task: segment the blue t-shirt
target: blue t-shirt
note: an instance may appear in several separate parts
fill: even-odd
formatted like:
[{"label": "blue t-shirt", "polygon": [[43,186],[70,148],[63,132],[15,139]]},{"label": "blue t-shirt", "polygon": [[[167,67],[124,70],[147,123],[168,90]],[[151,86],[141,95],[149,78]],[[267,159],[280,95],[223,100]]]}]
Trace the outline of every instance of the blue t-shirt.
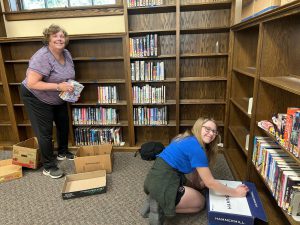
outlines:
[{"label": "blue t-shirt", "polygon": [[195,136],[189,136],[182,139],[173,141],[163,150],[164,151],[157,156],[160,157],[171,166],[181,172],[185,174],[193,172],[197,167],[208,167],[208,159],[206,155],[205,151],[198,141]]}]

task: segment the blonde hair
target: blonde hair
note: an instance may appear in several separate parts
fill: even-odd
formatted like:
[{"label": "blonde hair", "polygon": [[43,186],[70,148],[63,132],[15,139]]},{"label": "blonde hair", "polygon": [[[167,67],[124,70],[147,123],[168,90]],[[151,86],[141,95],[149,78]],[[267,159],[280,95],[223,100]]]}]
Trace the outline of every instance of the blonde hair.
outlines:
[{"label": "blonde hair", "polygon": [[186,137],[194,135],[198,141],[204,149],[208,158],[210,166],[211,166],[215,163],[218,151],[218,146],[216,146],[220,143],[221,139],[220,135],[216,135],[216,136],[213,141],[208,144],[204,144],[201,135],[201,130],[203,126],[206,122],[210,121],[216,124],[217,127],[217,125],[215,120],[211,118],[201,118],[197,119],[193,126],[191,130],[187,130],[183,133],[176,136],[173,140],[175,141],[180,140]]},{"label": "blonde hair", "polygon": [[61,33],[62,31],[65,37],[65,45],[67,45],[69,41],[69,37],[67,32],[64,29],[57,25],[53,24],[51,25],[47,28],[44,29],[43,34],[44,37],[43,42],[46,45],[48,45],[50,40],[50,36],[57,33],[61,31]]}]

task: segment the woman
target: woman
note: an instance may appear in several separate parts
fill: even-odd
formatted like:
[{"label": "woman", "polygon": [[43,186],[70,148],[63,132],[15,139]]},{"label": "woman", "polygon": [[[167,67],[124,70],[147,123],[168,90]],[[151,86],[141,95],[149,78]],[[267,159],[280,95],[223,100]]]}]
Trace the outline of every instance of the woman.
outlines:
[{"label": "woman", "polygon": [[[248,187],[244,185],[240,185],[235,188],[230,188],[222,184],[214,179],[209,168],[215,161],[217,153],[217,145],[221,139],[218,134],[216,122],[212,119],[206,119],[200,118],[194,124],[192,130],[179,135],[159,154],[153,166],[147,176],[144,185],[145,193],[149,195],[150,199],[147,206],[141,214],[145,217],[149,216],[150,224],[163,224],[163,215],[168,216],[173,216],[177,213],[195,213],[201,211],[205,205],[205,197],[196,189],[200,189],[206,187],[222,194],[237,197],[245,197],[248,191]],[[190,183],[192,187],[186,186],[186,179],[184,174],[193,173],[193,178]]]},{"label": "woman", "polygon": [[52,178],[59,178],[64,175],[63,171],[58,168],[53,152],[52,142],[53,122],[55,122],[57,134],[58,152],[57,160],[74,159],[74,155],[68,151],[68,138],[69,122],[67,104],[58,96],[61,91],[73,92],[73,86],[65,81],[75,78],[75,73],[73,61],[70,52],[64,48],[68,43],[68,35],[66,31],[57,25],[52,25],[43,32],[44,38],[44,46],[35,53],[31,58],[29,62],[29,66],[26,73],[26,77],[21,86],[21,96],[28,113],[34,133],[37,137],[43,165],[44,169],[43,174]]}]

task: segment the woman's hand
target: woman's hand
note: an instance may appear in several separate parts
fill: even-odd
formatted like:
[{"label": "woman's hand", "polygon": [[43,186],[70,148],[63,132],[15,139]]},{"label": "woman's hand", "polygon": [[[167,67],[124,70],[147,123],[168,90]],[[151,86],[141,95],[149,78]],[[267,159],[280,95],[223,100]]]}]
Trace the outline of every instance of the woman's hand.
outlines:
[{"label": "woman's hand", "polygon": [[238,185],[235,189],[236,194],[235,195],[234,197],[244,197],[246,196],[248,191],[249,191],[249,189],[246,185],[242,184],[240,185]]},{"label": "woman's hand", "polygon": [[58,91],[69,92],[73,92],[74,90],[74,89],[73,85],[67,82],[63,82],[58,84],[56,85],[58,85],[57,88]]}]

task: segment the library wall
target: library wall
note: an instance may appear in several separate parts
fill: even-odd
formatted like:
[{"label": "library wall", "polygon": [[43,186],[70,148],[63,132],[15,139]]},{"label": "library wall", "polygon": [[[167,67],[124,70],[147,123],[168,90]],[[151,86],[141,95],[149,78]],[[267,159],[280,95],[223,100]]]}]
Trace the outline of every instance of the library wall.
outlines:
[{"label": "library wall", "polygon": [[[83,34],[109,33],[125,32],[124,17],[122,14],[117,16],[103,16],[95,17],[73,18],[50,19],[44,20],[37,20],[15,21],[6,21],[4,16],[4,20],[6,29],[7,37],[24,37],[41,36],[43,29],[51,24],[58,24],[66,29],[70,35]],[[2,10],[3,12],[3,1],[1,0]],[[77,25],[80,24],[80,26]]]}]

